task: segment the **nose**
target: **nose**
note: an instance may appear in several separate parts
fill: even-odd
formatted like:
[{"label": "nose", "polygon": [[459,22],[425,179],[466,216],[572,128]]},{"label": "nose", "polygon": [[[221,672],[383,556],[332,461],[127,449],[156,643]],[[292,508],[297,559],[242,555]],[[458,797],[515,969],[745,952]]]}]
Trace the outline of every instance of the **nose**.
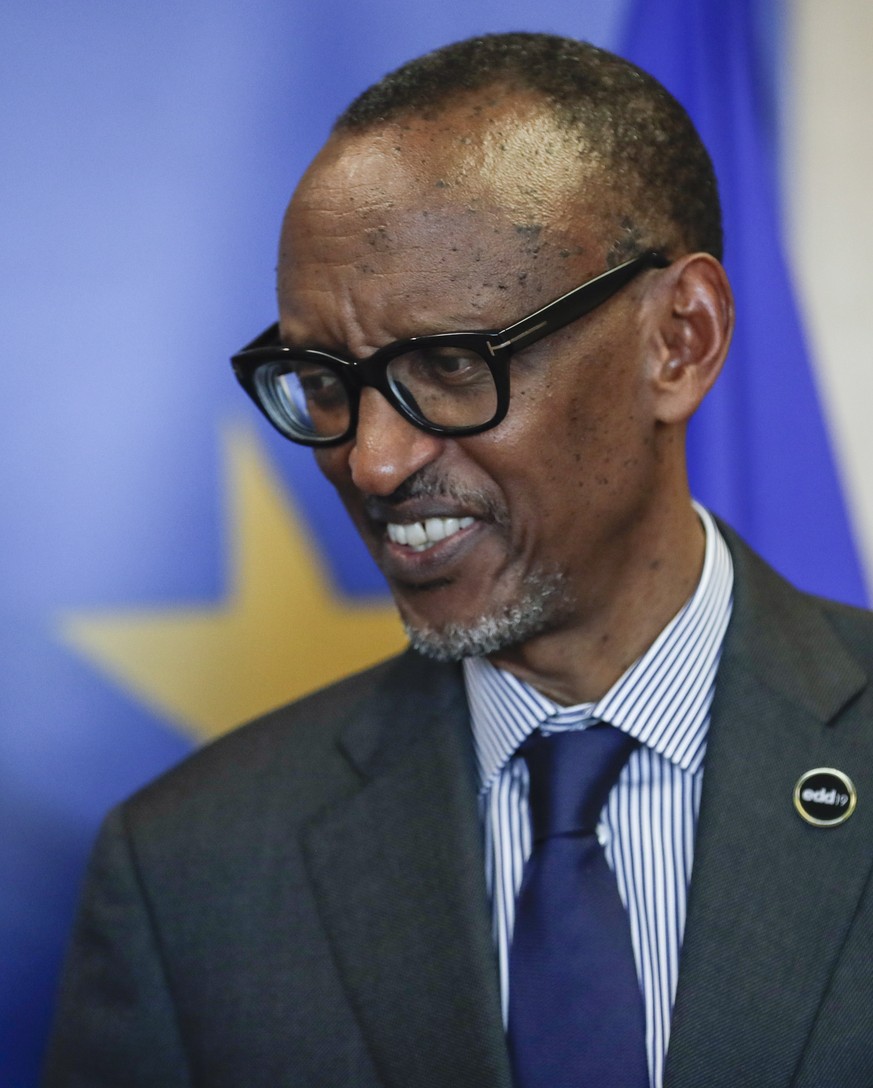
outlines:
[{"label": "nose", "polygon": [[349,470],[355,487],[363,494],[386,496],[392,494],[406,479],[440,455],[445,439],[425,433],[413,426],[376,390],[370,387],[362,389],[356,434],[348,459]]}]

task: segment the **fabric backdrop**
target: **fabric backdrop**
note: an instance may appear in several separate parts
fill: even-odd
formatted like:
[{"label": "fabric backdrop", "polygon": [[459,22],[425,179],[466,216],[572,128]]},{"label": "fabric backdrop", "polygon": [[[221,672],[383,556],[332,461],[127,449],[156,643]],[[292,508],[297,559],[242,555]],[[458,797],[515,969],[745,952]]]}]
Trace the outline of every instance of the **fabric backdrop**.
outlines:
[{"label": "fabric backdrop", "polygon": [[0,12],[2,195],[0,199],[3,343],[0,490],[4,506],[0,635],[0,1084],[13,1088],[35,1085],[59,964],[85,859],[101,815],[126,794],[222,729],[391,651],[401,640],[382,583],[308,454],[267,432],[232,380],[226,357],[274,318],[273,268],[279,222],[292,187],[341,108],[371,81],[410,56],[472,33],[520,28],[565,33],[629,51],[686,99],[713,147],[726,189],[729,266],[738,283],[741,319],[728,377],[692,437],[692,467],[698,496],[737,525],[779,567],[808,588],[860,602],[864,591],[780,249],[774,174],[780,25],[771,3],[644,0],[638,8],[580,0],[530,2],[379,0],[241,5],[225,0],[152,1],[148,4],[7,0]]}]

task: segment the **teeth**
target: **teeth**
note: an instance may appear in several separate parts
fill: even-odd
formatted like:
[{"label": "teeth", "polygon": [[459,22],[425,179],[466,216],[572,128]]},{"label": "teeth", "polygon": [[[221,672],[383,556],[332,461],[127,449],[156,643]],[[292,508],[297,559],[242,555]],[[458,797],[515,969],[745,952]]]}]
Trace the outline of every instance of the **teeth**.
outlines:
[{"label": "teeth", "polygon": [[387,535],[392,542],[410,547],[413,551],[422,551],[453,535],[462,529],[472,525],[475,519],[471,517],[456,518],[452,517],[431,517],[422,522],[406,524],[387,523]]},{"label": "teeth", "polygon": [[429,541],[425,527],[422,523],[411,523],[406,528],[406,544],[414,548],[423,546]]},{"label": "teeth", "polygon": [[425,520],[424,527],[428,539],[435,542],[446,538],[458,530],[459,523],[458,519],[452,518],[443,519],[436,517]]}]

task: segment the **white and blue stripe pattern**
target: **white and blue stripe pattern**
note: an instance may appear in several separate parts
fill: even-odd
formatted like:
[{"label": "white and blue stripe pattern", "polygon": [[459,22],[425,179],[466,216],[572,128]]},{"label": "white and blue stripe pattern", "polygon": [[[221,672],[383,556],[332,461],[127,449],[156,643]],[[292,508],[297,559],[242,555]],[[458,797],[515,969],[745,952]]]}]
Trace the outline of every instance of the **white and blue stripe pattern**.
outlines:
[{"label": "white and blue stripe pattern", "polygon": [[598,831],[629,916],[634,951],[646,1012],[648,1062],[652,1088],[660,1088],[676,986],[702,781],[707,731],[717,669],[732,604],[733,568],[729,551],[710,514],[697,507],[707,537],[703,571],[694,595],[649,648],[597,703],[564,708],[482,658],[463,662],[480,780],[480,800],[485,836],[486,880],[493,907],[494,936],[498,955],[504,1023],[508,1006],[508,964],[516,897],[530,849],[527,767],[515,754],[522,741],[536,729],[582,728],[602,719],[640,740],[606,802]]}]

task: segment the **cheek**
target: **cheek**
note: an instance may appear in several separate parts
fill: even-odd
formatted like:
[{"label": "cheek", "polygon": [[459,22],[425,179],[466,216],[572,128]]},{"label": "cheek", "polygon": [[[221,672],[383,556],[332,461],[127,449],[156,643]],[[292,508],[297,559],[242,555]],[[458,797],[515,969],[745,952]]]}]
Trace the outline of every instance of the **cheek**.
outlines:
[{"label": "cheek", "polygon": [[629,372],[588,363],[577,368],[575,375],[584,374],[587,381],[544,379],[536,390],[519,389],[504,429],[495,433],[495,453],[504,467],[500,475],[515,511],[530,511],[541,532],[548,536],[577,530],[580,515],[601,519],[639,488],[651,445],[638,383]]},{"label": "cheek", "polygon": [[346,443],[342,445],[323,448],[313,448],[313,455],[317,465],[322,473],[332,482],[348,471],[348,459],[351,443]]},{"label": "cheek", "polygon": [[341,446],[314,450],[314,457],[317,465],[321,472],[332,486],[336,489],[345,505],[350,508],[350,500],[354,490],[352,486],[349,464],[349,456],[351,444],[347,443]]}]

